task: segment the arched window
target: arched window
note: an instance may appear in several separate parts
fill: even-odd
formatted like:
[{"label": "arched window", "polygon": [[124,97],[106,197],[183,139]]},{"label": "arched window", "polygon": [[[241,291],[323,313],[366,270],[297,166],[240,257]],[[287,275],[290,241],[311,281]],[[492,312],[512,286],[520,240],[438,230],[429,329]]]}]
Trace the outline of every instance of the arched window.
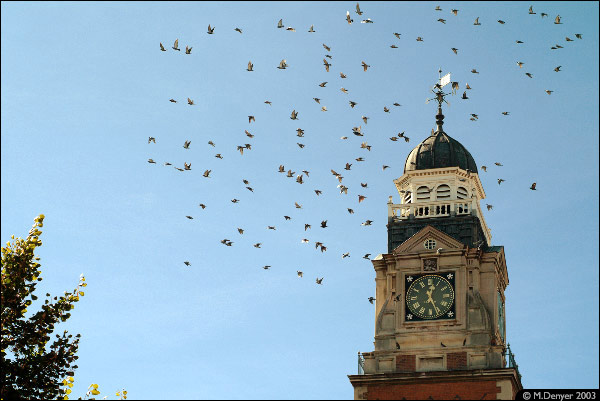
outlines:
[{"label": "arched window", "polygon": [[429,200],[430,198],[430,189],[426,186],[422,186],[418,188],[417,191],[416,197],[417,201],[425,200]]},{"label": "arched window", "polygon": [[436,199],[449,199],[450,197],[450,187],[444,183],[437,188],[436,195]]},{"label": "arched window", "polygon": [[468,191],[463,187],[458,187],[457,190],[457,199],[467,199],[468,195]]},{"label": "arched window", "polygon": [[405,191],[403,199],[404,199],[404,203],[407,204],[412,202],[412,193],[409,191]]}]

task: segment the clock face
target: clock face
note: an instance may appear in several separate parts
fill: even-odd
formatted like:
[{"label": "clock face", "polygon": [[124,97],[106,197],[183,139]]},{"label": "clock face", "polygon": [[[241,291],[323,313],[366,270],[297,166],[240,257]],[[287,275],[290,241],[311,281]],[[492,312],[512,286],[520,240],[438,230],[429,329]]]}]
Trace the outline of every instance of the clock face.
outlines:
[{"label": "clock face", "polygon": [[412,275],[405,277],[406,297],[405,295],[406,305],[405,320],[410,321],[449,319],[455,318],[455,308],[454,277],[454,273],[445,273],[441,274],[434,274]]}]

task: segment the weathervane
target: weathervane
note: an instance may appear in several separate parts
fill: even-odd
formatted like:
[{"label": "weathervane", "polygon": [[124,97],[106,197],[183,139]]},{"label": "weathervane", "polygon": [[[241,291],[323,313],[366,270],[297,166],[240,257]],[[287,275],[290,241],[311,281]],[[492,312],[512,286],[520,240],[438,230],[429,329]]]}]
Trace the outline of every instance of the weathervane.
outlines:
[{"label": "weathervane", "polygon": [[[443,132],[442,128],[444,115],[442,113],[442,103],[444,102],[449,105],[450,103],[444,99],[445,97],[450,94],[443,91],[443,87],[450,83],[451,75],[452,74],[448,73],[442,77],[441,74],[442,72],[441,67],[438,72],[439,74],[439,78],[438,82],[432,87],[431,92],[436,96],[433,98],[427,99],[426,103],[429,103],[429,101],[436,100],[438,103],[438,112],[436,116],[436,120],[437,126],[436,132]],[[458,82],[452,82],[452,94],[454,94],[456,89],[458,89]]]}]

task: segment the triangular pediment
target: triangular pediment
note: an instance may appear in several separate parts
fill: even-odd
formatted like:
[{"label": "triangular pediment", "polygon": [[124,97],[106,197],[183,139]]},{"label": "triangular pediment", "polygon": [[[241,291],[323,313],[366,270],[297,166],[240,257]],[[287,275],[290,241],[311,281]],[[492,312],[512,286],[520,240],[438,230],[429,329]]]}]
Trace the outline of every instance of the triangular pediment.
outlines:
[{"label": "triangular pediment", "polygon": [[457,249],[464,249],[464,244],[443,232],[429,225],[426,226],[397,247],[391,252],[394,254],[416,253],[431,252],[431,249],[426,249],[424,244],[426,240],[432,239],[436,242],[434,251],[442,247],[444,250]]}]

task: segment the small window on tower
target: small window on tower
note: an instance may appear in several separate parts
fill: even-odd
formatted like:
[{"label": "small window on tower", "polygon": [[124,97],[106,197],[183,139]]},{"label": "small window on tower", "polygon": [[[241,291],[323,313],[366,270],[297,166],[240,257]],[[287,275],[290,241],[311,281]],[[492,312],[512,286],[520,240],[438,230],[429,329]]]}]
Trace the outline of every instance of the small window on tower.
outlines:
[{"label": "small window on tower", "polygon": [[433,239],[427,239],[424,243],[424,248],[430,250],[435,249],[436,245],[436,241]]},{"label": "small window on tower", "polygon": [[412,193],[410,191],[406,191],[404,194],[404,204],[411,203],[412,199]]}]

